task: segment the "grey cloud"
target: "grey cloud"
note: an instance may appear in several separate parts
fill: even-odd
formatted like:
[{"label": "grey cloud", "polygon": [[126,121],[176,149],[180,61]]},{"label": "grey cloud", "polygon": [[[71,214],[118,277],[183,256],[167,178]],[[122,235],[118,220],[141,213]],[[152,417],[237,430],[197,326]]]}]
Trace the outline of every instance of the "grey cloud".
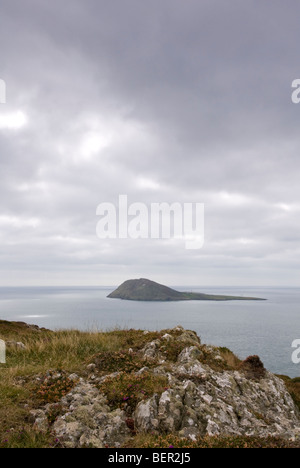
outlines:
[{"label": "grey cloud", "polygon": [[[25,0],[12,2],[3,0],[1,6],[0,31],[0,77],[7,81],[8,103],[0,108],[0,113],[22,110],[28,116],[28,125],[16,131],[0,130],[0,239],[1,277],[3,284],[21,283],[24,272],[28,283],[74,283],[112,284],[131,276],[165,277],[178,284],[221,284],[223,279],[232,284],[280,284],[280,272],[284,270],[284,282],[297,284],[295,270],[299,264],[299,120],[300,106],[291,104],[291,81],[298,77],[299,4],[261,1],[188,1],[170,0],[163,2],[72,0],[63,1]],[[116,202],[121,193],[128,194],[130,202],[187,201],[206,203],[206,241],[200,252],[186,252],[183,244],[158,241],[101,241],[96,238],[96,206],[103,201]]]}]

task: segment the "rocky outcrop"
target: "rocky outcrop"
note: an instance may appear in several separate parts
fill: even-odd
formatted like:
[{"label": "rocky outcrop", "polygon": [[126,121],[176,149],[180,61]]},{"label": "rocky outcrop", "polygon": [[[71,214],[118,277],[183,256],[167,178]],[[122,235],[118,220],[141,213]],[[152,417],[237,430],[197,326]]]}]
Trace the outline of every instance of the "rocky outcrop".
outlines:
[{"label": "rocky outcrop", "polygon": [[112,411],[107,404],[105,396],[100,394],[95,386],[74,374],[69,377],[73,378],[78,377],[79,382],[68,395],[62,398],[59,404],[48,404],[42,409],[35,410],[31,412],[31,419],[34,423],[33,428],[40,432],[47,432],[50,428],[49,416],[59,408],[59,415],[50,429],[61,445],[67,448],[81,448],[90,447],[94,448],[119,447],[129,437],[131,433],[127,426],[125,412],[119,409]]},{"label": "rocky outcrop", "polygon": [[[145,365],[134,374],[140,377],[144,372],[167,377],[168,384],[165,390],[139,402],[129,415],[126,405],[118,409],[110,408],[105,396],[98,390],[99,384],[108,378],[112,379],[118,376],[119,372],[106,376],[96,376],[97,368],[93,363],[88,365],[85,377],[69,376],[76,384],[72,391],[60,400],[60,413],[50,429],[64,447],[121,447],[132,435],[134,430],[141,433],[162,434],[170,433],[194,440],[199,436],[227,436],[231,435],[264,437],[277,436],[292,440],[300,439],[300,415],[283,381],[264,369],[257,357],[248,360],[238,370],[228,368],[218,348],[201,345],[200,340],[195,333],[178,327],[162,335],[160,339],[148,342],[140,351],[140,357]],[[53,405],[48,405],[33,414],[34,426],[39,430],[46,430]],[[182,350],[173,363],[167,359],[166,347],[173,343],[182,345]],[[249,372],[251,362],[259,372]]]},{"label": "rocky outcrop", "polygon": [[113,411],[107,406],[105,397],[93,386],[87,382],[81,381],[61,402],[66,413],[55,421],[53,428],[54,433],[61,443],[67,447],[88,447],[103,448],[107,446],[119,447],[124,440],[129,437],[130,432],[126,424],[126,417],[124,412],[119,409]]},{"label": "rocky outcrop", "polygon": [[[239,435],[256,436],[260,437],[277,436],[294,439],[300,435],[300,423],[298,411],[282,380],[267,371],[263,379],[258,380],[250,380],[239,372],[235,371],[216,372],[206,365],[200,362],[201,352],[195,347],[189,347],[184,350],[168,374],[170,388],[161,395],[154,395],[151,399],[139,403],[134,415],[137,430],[144,432],[158,433],[162,432],[172,433],[177,432],[183,437],[189,437],[194,439],[198,436],[211,435],[209,436]],[[158,370],[163,373],[163,366]]]}]

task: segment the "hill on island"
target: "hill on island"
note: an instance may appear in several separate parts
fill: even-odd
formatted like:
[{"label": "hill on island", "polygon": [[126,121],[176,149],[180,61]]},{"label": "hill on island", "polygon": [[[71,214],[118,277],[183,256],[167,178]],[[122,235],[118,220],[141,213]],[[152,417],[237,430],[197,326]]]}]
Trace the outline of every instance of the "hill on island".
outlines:
[{"label": "hill on island", "polygon": [[137,279],[126,281],[108,296],[108,298],[138,301],[186,301],[197,300],[218,301],[241,300],[265,300],[260,298],[233,296],[217,295],[212,295],[200,293],[186,292],[180,292],[160,284],[147,279]]}]

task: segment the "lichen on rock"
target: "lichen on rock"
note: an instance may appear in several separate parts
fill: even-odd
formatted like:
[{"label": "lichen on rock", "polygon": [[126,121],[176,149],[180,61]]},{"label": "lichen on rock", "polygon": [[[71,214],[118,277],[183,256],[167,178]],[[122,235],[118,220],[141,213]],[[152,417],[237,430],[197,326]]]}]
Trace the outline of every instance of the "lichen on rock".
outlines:
[{"label": "lichen on rock", "polygon": [[[129,374],[133,379],[145,375],[155,378],[162,375],[168,383],[167,387],[159,392],[146,397],[142,396],[135,406],[125,403],[116,409],[109,406],[107,396],[101,393],[99,383],[115,381],[120,373],[97,377],[95,366],[88,365],[86,377],[80,379],[75,375],[69,376],[77,381],[76,386],[60,400],[61,411],[50,429],[63,447],[120,447],[133,436],[133,432],[148,434],[173,434],[194,440],[200,436],[246,436],[265,437],[274,436],[293,440],[300,439],[300,414],[283,381],[263,368],[263,364],[254,356],[235,368],[226,366],[219,348],[203,346],[195,333],[178,327],[162,334],[160,339],[150,341],[139,351],[145,366]],[[34,416],[35,427],[40,430],[47,430],[47,412],[50,407],[38,410]],[[162,359],[166,356],[166,345],[176,342],[183,346],[175,362]],[[148,368],[147,360],[152,365]]]}]

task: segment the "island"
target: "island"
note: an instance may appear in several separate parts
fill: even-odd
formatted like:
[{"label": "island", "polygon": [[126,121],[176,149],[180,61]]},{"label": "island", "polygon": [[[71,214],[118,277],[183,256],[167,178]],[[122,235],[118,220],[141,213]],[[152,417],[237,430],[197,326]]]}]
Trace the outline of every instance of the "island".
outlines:
[{"label": "island", "polygon": [[136,301],[154,301],[158,302],[173,301],[190,301],[194,300],[201,301],[220,301],[243,300],[241,301],[250,300],[266,300],[264,299],[251,297],[237,296],[215,295],[201,293],[185,292],[180,292],[163,285],[147,279],[141,278],[143,279],[135,279],[126,281],[108,296],[108,298],[117,299]]}]

